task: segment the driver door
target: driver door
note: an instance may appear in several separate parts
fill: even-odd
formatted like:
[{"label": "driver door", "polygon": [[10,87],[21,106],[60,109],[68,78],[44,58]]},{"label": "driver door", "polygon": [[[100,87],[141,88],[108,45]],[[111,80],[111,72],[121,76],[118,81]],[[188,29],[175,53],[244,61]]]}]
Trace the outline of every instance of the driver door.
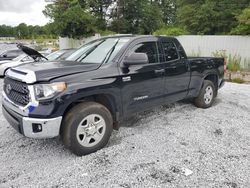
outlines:
[{"label": "driver door", "polygon": [[157,41],[151,41],[149,42],[138,42],[131,46],[129,50],[126,54],[127,57],[132,53],[145,53],[148,57],[149,62],[145,64],[133,65],[128,67],[122,68],[122,62],[121,65],[121,88],[123,104],[123,110],[125,117],[133,114],[140,111],[143,111],[154,106],[161,105],[164,101],[164,87],[165,71],[164,66],[160,63],[158,49],[157,45]]}]

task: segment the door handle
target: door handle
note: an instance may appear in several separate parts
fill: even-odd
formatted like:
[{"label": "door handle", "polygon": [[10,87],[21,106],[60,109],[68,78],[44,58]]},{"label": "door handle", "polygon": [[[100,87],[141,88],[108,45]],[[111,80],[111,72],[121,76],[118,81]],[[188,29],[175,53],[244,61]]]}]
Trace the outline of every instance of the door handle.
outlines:
[{"label": "door handle", "polygon": [[158,69],[160,70],[155,70],[155,73],[158,74],[164,74],[165,73],[165,69]]}]

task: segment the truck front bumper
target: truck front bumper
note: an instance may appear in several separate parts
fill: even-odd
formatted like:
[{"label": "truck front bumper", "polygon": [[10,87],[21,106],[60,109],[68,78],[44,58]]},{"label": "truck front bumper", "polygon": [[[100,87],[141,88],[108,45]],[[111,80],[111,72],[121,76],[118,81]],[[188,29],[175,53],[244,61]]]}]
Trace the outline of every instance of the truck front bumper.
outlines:
[{"label": "truck front bumper", "polygon": [[7,109],[3,103],[2,110],[3,114],[10,125],[20,133],[27,137],[32,138],[42,139],[43,138],[51,138],[55,137],[59,135],[62,118],[63,117],[58,117],[50,119],[42,119],[36,118],[24,117],[12,110],[8,108]]}]

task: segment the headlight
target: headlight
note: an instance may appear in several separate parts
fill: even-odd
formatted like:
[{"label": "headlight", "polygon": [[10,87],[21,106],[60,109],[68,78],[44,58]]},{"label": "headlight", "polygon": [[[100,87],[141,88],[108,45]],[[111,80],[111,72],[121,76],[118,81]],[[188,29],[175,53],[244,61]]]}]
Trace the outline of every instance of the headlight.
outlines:
[{"label": "headlight", "polygon": [[34,85],[34,89],[36,98],[38,100],[44,100],[49,99],[53,97],[57,94],[64,91],[67,87],[65,83],[63,82],[58,82],[56,83],[46,84],[42,84]]}]

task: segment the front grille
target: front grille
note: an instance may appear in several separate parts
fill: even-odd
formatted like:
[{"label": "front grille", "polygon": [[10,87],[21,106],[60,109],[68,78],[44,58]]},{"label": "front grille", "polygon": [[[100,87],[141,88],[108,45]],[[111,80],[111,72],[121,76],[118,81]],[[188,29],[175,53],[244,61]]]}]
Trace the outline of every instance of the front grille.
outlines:
[{"label": "front grille", "polygon": [[13,102],[19,105],[24,106],[28,104],[30,99],[29,94],[29,92],[28,85],[25,83],[11,79],[7,77],[5,77],[4,80],[4,91],[8,98]]}]

